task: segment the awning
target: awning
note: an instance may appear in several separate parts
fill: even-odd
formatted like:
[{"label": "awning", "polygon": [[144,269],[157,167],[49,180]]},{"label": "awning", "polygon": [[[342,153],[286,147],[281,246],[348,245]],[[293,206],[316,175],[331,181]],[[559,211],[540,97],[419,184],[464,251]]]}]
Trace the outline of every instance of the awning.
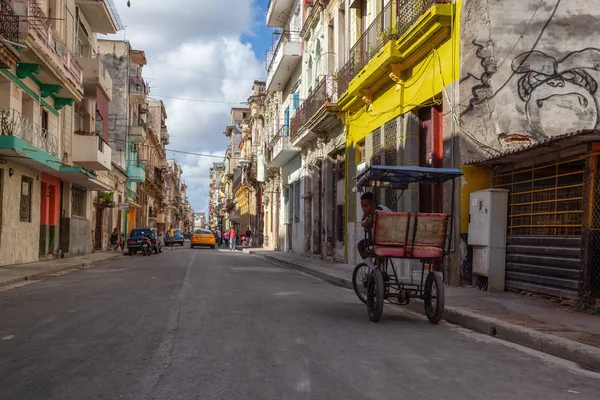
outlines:
[{"label": "awning", "polygon": [[95,174],[81,167],[65,166],[61,166],[58,173],[53,174],[62,180],[92,191],[111,191],[112,189],[110,186],[98,180]]},{"label": "awning", "polygon": [[16,136],[4,135],[0,135],[0,158],[6,158],[37,171],[48,173],[54,175],[57,171],[62,163],[58,158],[34,145]]},{"label": "awning", "polygon": [[591,142],[600,142],[600,130],[584,130],[555,136],[540,142],[527,146],[507,151],[503,153],[486,158],[474,160],[465,163],[465,165],[488,165],[509,164],[515,162],[522,161],[526,159],[535,159],[541,156],[558,152]]}]

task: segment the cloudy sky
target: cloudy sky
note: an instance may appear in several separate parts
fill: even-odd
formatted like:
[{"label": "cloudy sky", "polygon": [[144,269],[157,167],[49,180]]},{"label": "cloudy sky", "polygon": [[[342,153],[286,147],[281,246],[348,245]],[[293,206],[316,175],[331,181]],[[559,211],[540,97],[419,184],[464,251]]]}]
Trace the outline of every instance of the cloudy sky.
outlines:
[{"label": "cloudy sky", "polygon": [[[265,79],[264,55],[271,42],[270,30],[264,26],[268,0],[130,0],[131,8],[126,7],[127,0],[113,0],[125,28],[110,39],[127,39],[133,48],[145,51],[148,63],[144,68],[144,77],[150,84],[150,97],[163,100],[167,107],[170,142],[167,149],[222,156],[227,146],[227,139],[223,133],[229,122],[229,112],[232,107],[241,107],[240,103],[246,101],[250,93],[253,79]],[[188,155],[167,151],[167,157],[176,159],[183,168],[183,179],[189,185],[188,194],[194,210],[205,210],[208,193],[209,169],[213,162],[222,160],[216,158]]]}]

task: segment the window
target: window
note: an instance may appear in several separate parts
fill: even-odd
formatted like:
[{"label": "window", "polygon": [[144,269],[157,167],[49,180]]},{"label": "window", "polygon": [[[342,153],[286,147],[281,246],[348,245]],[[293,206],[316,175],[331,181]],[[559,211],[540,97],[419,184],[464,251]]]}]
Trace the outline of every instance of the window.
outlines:
[{"label": "window", "polygon": [[317,83],[318,83],[321,73],[321,47],[320,42],[318,39],[316,43],[315,58],[315,74]]},{"label": "window", "polygon": [[309,87],[308,90],[309,93],[312,92],[313,72],[313,64],[312,57],[313,56],[309,57],[308,67],[307,74],[307,82]]},{"label": "window", "polygon": [[301,189],[300,181],[296,181],[293,185],[294,187],[294,197],[293,206],[294,218],[294,222],[300,222],[300,187]]},{"label": "window", "polygon": [[72,188],[72,216],[86,217],[86,209],[87,191],[84,189],[74,186]]},{"label": "window", "polygon": [[33,181],[31,178],[23,176],[21,183],[20,208],[20,222],[31,222],[31,215],[32,193],[32,189]]},{"label": "window", "polygon": [[357,165],[362,163],[366,161],[366,152],[365,141],[363,140],[356,144],[356,163]]},{"label": "window", "polygon": [[42,128],[46,131],[48,131],[49,121],[49,115],[47,111],[48,110],[43,109],[42,111],[41,118],[41,124]]}]

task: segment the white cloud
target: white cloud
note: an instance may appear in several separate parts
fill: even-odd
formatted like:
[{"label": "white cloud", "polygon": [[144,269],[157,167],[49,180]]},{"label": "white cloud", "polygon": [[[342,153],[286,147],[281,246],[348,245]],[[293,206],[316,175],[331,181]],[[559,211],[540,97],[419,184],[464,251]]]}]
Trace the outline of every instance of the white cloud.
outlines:
[{"label": "white cloud", "polygon": [[[148,64],[144,68],[144,77],[148,79],[151,89],[150,97],[155,96],[165,102],[168,115],[167,123],[171,137],[169,149],[222,156],[228,142],[223,132],[229,123],[229,112],[232,107],[241,107],[250,94],[253,79],[264,79],[265,74],[261,55],[256,56],[250,44],[241,42],[240,35],[251,32],[254,22],[254,0],[131,0],[131,8],[127,8],[124,1],[116,2],[118,10],[127,31],[114,36],[122,39],[124,34],[133,48],[146,51]],[[175,158],[183,167],[183,178],[188,185],[188,196],[194,210],[205,209],[209,187],[209,167],[221,159],[179,154],[167,152],[168,158]],[[223,102],[232,102],[232,104],[187,101],[161,97],[157,95],[186,99],[205,99]]]}]

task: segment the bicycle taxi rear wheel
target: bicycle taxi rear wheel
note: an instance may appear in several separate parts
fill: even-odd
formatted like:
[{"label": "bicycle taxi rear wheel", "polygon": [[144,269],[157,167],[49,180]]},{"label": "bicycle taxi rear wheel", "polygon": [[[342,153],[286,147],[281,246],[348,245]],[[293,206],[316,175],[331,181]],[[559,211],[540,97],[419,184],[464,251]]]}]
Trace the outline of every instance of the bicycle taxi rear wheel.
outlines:
[{"label": "bicycle taxi rear wheel", "polygon": [[367,288],[367,309],[370,321],[377,322],[381,319],[383,311],[383,306],[385,289],[382,271],[378,268],[377,268],[370,272]]},{"label": "bicycle taxi rear wheel", "polygon": [[423,297],[425,308],[425,312],[429,322],[436,324],[440,321],[443,315],[445,303],[445,295],[444,286],[441,275],[431,270],[428,274],[426,279]]},{"label": "bicycle taxi rear wheel", "polygon": [[367,294],[368,280],[370,273],[370,269],[366,263],[359,263],[355,268],[353,272],[352,279],[353,287],[355,292],[357,296],[362,302],[366,304],[367,300]]}]

